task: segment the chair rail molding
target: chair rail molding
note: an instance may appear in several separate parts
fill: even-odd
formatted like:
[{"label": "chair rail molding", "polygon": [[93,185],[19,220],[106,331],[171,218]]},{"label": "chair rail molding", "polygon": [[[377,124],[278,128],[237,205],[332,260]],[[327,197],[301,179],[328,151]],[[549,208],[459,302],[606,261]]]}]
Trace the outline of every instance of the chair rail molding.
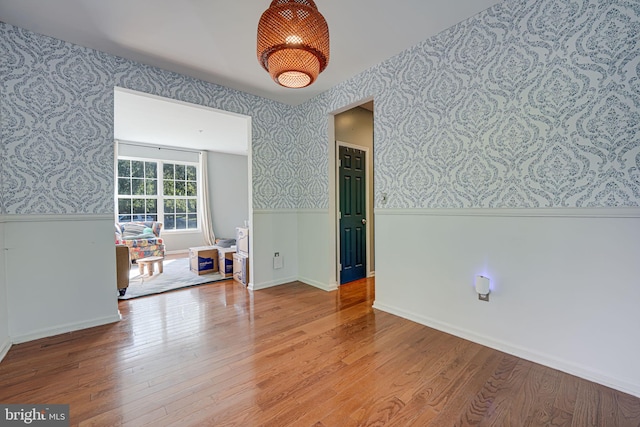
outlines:
[{"label": "chair rail molding", "polygon": [[115,224],[115,219],[114,214],[54,214],[38,215],[26,214],[22,215],[18,214],[14,214],[10,215],[0,215],[0,222],[5,223],[29,222],[70,221],[113,221]]},{"label": "chair rail molding", "polygon": [[573,208],[440,208],[392,209],[378,208],[374,211],[375,215],[407,215],[430,216],[477,216],[500,217],[555,217],[596,218],[640,218],[640,207],[585,208],[571,207]]}]

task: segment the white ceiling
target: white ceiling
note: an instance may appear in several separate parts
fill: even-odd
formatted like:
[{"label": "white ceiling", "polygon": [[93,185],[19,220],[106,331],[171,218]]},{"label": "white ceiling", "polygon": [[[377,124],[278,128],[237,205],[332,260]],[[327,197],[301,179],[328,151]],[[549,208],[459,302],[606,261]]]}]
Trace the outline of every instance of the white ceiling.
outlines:
[{"label": "white ceiling", "polygon": [[12,0],[0,0],[0,20],[19,27],[150,65],[187,75],[285,103],[297,105],[380,62],[497,3],[502,0],[316,0],[316,4],[328,23],[331,41],[331,52],[329,66],[309,88],[289,89],[278,86],[261,67],[256,58],[256,30],[260,16],[269,6],[270,0]]},{"label": "white ceiling", "polygon": [[180,147],[198,150],[204,150],[243,155],[247,155],[250,125],[248,117],[210,108],[159,97],[116,87],[114,98],[114,137],[119,140],[165,146]]}]

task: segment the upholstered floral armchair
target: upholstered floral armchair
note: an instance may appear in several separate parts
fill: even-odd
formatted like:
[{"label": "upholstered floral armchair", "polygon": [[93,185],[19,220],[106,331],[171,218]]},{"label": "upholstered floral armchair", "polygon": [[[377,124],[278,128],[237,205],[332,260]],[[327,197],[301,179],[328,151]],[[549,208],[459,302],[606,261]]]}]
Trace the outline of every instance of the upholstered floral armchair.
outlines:
[{"label": "upholstered floral armchair", "polygon": [[116,244],[123,244],[129,247],[130,257],[132,261],[142,258],[153,256],[159,256],[164,257],[165,251],[165,246],[160,235],[163,223],[158,222],[129,222],[125,223],[116,223]]}]

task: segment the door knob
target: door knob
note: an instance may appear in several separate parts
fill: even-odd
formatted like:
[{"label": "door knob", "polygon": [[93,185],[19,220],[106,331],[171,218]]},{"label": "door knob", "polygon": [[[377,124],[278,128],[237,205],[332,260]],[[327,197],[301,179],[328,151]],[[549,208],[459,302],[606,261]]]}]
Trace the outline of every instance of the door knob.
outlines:
[{"label": "door knob", "polygon": [[364,217],[362,220],[361,219],[363,225],[366,225],[367,221]]}]

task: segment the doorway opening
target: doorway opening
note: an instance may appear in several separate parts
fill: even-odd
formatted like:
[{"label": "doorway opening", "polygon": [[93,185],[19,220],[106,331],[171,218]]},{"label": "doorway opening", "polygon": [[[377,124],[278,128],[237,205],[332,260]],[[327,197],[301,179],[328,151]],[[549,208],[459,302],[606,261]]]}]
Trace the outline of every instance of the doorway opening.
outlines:
[{"label": "doorway opening", "polygon": [[[252,219],[251,122],[252,117],[117,87],[114,90],[114,194],[116,234],[120,223],[133,231],[140,225],[147,227],[135,234],[146,238],[145,244],[129,244],[125,235],[120,239],[128,248],[131,259],[158,258],[167,260],[167,264],[187,257],[191,248],[197,248],[230,242],[236,235],[236,227],[249,227],[251,234]],[[228,277],[230,263],[226,257],[224,277]],[[144,274],[141,268],[139,276],[152,277],[153,269]],[[187,258],[184,268],[188,274],[190,266]],[[249,269],[254,268],[249,250]],[[162,271],[162,263],[158,262],[158,270]]]},{"label": "doorway opening", "polygon": [[337,283],[342,284],[356,280],[375,276],[375,270],[373,198],[373,171],[374,129],[373,101],[369,101],[334,115],[335,145],[335,208],[336,227]]}]

